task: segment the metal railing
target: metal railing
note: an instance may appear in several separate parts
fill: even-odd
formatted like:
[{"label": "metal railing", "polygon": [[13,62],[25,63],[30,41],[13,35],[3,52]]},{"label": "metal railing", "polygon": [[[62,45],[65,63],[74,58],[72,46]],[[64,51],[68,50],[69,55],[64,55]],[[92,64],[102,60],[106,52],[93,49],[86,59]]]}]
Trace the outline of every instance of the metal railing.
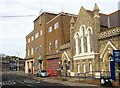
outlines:
[{"label": "metal railing", "polygon": [[[80,80],[92,80],[99,79],[103,76],[107,76],[111,77],[111,72],[109,71],[92,71],[92,72],[78,73],[77,72],[77,76],[74,76]],[[119,81],[119,74],[118,76],[119,72],[117,71],[115,71],[115,76],[116,80],[114,81]]]}]

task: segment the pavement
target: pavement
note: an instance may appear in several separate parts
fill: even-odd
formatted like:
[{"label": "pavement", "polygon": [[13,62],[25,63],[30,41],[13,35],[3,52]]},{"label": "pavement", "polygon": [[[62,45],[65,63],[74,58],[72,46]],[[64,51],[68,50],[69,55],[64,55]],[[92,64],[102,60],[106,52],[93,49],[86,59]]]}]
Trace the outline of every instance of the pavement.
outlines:
[{"label": "pavement", "polygon": [[58,76],[60,77],[47,77],[43,78],[34,76],[36,75],[31,74],[27,74],[21,71],[14,73],[18,75],[19,75],[30,78],[35,79],[41,81],[41,80],[45,82],[56,84],[61,84],[67,86],[75,86],[79,87],[83,86],[90,87],[90,86],[93,87],[97,88],[95,87],[100,87],[100,85],[91,84],[83,83],[78,82],[78,79],[73,78],[69,78],[68,76],[68,78],[62,77]]}]

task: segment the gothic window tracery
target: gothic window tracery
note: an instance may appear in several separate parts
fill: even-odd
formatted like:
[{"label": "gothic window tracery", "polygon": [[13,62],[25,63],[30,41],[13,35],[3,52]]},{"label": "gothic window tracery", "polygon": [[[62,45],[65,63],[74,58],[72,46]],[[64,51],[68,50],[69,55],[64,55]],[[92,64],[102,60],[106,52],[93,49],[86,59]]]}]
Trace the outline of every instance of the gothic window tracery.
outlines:
[{"label": "gothic window tracery", "polygon": [[82,39],[83,41],[82,42],[84,43],[82,45],[84,46],[82,46],[84,51],[83,52],[83,53],[87,52],[87,39],[85,35],[85,28],[83,27],[81,28],[82,32]]},{"label": "gothic window tracery", "polygon": [[89,42],[88,43],[90,50],[91,53],[93,51],[93,47],[91,46],[93,46],[92,37],[92,33],[90,29],[88,29],[88,36]]},{"label": "gothic window tracery", "polygon": [[80,37],[78,33],[76,33],[75,44],[76,42],[76,54],[80,54],[81,50],[81,44]]},{"label": "gothic window tracery", "polygon": [[92,34],[92,28],[90,27],[86,28],[83,24],[80,28],[79,33],[78,31],[75,35],[75,42],[76,54],[87,53],[88,52],[92,52],[93,51],[93,47]]}]

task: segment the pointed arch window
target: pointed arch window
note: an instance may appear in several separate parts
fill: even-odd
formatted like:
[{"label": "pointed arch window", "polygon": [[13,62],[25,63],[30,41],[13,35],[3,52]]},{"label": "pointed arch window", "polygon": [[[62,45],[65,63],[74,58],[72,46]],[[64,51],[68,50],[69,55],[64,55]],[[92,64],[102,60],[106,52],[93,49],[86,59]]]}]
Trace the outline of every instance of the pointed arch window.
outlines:
[{"label": "pointed arch window", "polygon": [[87,37],[85,35],[85,29],[86,28],[82,27],[82,41],[83,39],[82,43],[83,41],[82,45],[83,49],[83,53],[87,52]]},{"label": "pointed arch window", "polygon": [[89,49],[91,53],[93,51],[93,47],[92,38],[92,33],[90,29],[88,29],[88,35],[89,43],[88,41],[89,45]]},{"label": "pointed arch window", "polygon": [[78,41],[78,52],[80,55],[81,51],[81,38],[79,36]]},{"label": "pointed arch window", "polygon": [[81,52],[81,40],[79,34],[77,32],[75,41],[76,45],[76,54],[80,54]]},{"label": "pointed arch window", "polygon": [[84,36],[84,52],[87,52],[87,38],[88,37]]}]

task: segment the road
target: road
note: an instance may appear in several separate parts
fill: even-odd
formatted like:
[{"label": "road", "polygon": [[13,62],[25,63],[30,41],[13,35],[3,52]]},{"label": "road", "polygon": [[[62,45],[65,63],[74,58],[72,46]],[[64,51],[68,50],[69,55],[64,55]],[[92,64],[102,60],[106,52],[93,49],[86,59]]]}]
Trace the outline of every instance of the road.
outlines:
[{"label": "road", "polygon": [[47,86],[47,88],[51,86],[53,88],[52,86],[56,87],[57,88],[57,86],[64,86],[60,84],[52,84],[41,81],[36,80],[31,78],[27,78],[23,76],[17,75],[10,73],[6,73],[4,74],[3,72],[2,77],[2,82],[0,84],[2,84],[2,88],[7,88],[5,87],[9,88],[7,87],[11,88],[18,87],[23,88],[24,87],[35,88],[39,88],[43,87],[46,88]]}]

